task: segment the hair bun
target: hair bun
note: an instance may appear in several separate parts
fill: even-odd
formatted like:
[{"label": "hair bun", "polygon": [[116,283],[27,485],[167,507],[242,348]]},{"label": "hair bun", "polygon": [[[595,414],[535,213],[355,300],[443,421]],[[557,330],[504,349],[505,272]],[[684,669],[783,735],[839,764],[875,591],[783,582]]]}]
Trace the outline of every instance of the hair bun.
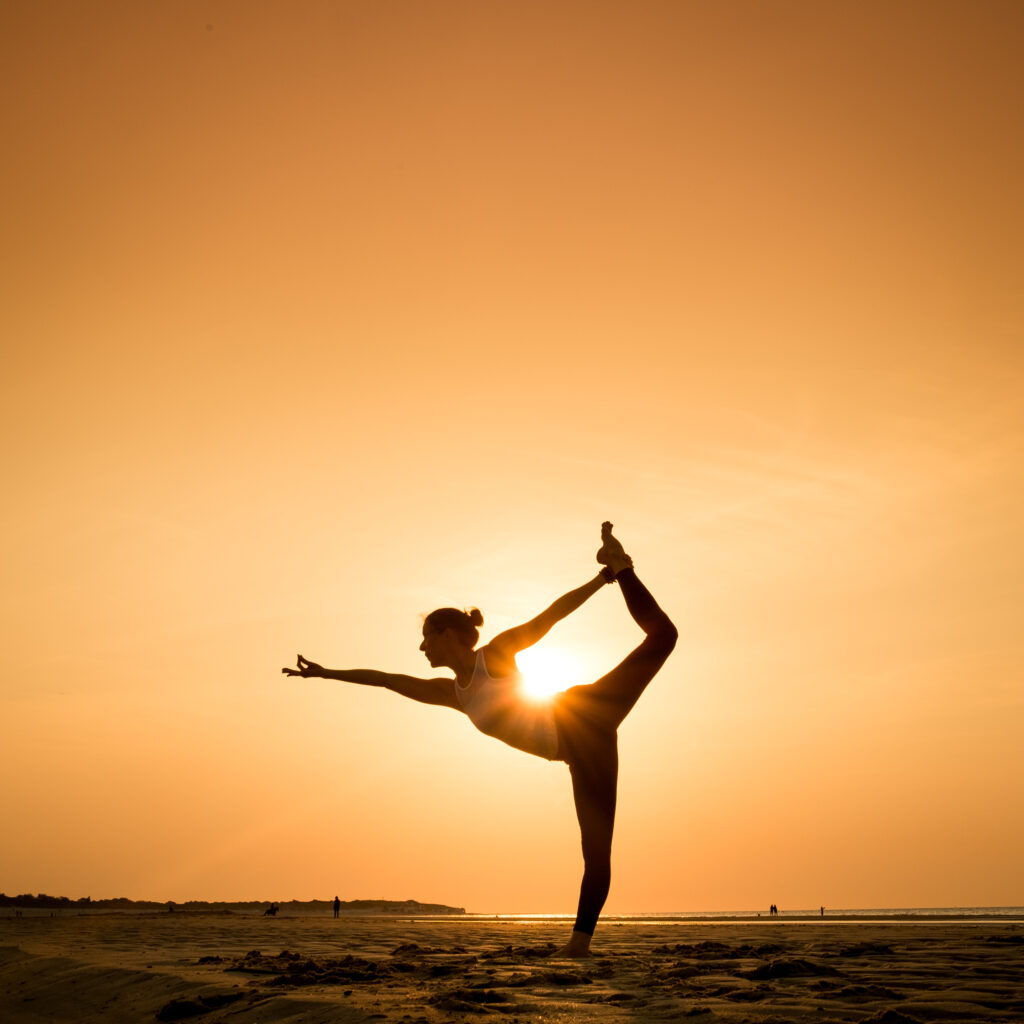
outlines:
[{"label": "hair bun", "polygon": [[478,628],[483,625],[483,616],[480,610],[476,608],[469,609],[468,615],[469,619],[473,626]]}]

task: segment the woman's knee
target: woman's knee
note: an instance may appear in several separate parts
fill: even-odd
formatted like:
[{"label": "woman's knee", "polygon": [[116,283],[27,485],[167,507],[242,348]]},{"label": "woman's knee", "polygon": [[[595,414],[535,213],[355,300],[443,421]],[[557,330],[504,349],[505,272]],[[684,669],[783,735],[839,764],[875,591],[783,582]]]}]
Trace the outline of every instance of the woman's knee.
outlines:
[{"label": "woman's knee", "polygon": [[667,617],[663,629],[663,642],[669,654],[675,648],[679,636],[677,627]]},{"label": "woman's knee", "polygon": [[663,615],[648,634],[645,643],[648,648],[663,658],[667,657],[673,650],[678,640],[678,630],[669,618]]},{"label": "woman's knee", "polygon": [[610,873],[611,857],[611,830],[602,833],[583,837],[581,844],[585,867],[588,872],[592,869],[596,872]]},{"label": "woman's knee", "polygon": [[610,853],[606,851],[588,854],[584,848],[584,876],[588,883],[600,887],[606,887],[610,885],[611,871],[611,860]]}]

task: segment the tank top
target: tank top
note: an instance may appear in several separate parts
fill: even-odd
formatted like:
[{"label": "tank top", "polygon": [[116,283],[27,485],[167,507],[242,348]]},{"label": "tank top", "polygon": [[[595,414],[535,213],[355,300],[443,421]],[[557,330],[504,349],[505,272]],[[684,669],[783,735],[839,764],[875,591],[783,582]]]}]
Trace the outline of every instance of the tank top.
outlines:
[{"label": "tank top", "polygon": [[478,730],[520,750],[550,760],[558,760],[558,741],[553,708],[550,702],[531,702],[521,693],[521,677],[518,673],[502,678],[494,678],[487,672],[482,651],[477,652],[474,674],[465,689],[454,682],[457,701]]}]

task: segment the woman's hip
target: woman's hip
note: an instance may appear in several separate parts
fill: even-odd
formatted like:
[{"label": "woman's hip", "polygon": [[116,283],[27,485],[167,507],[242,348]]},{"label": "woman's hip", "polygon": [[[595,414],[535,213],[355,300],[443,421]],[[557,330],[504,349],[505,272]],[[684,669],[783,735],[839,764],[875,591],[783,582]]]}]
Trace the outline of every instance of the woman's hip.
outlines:
[{"label": "woman's hip", "polygon": [[587,685],[580,685],[569,689],[555,696],[553,709],[558,739],[558,759],[567,762],[570,766],[599,762],[617,761],[617,730],[612,724],[606,702]]}]

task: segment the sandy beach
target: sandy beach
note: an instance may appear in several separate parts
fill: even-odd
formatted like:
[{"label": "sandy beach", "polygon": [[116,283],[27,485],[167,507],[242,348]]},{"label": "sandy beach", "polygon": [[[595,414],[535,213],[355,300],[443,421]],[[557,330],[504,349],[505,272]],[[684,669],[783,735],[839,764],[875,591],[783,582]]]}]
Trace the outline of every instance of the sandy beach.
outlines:
[{"label": "sandy beach", "polygon": [[76,1021],[328,1022],[477,1020],[494,1013],[510,1021],[579,1021],[674,1020],[748,1022],[831,1022],[1021,1021],[1024,1017],[1024,921],[880,921],[608,922],[600,928],[593,958],[580,962],[550,956],[567,931],[564,923],[464,919],[282,918],[180,913],[0,918],[0,1007],[9,1022]]}]

